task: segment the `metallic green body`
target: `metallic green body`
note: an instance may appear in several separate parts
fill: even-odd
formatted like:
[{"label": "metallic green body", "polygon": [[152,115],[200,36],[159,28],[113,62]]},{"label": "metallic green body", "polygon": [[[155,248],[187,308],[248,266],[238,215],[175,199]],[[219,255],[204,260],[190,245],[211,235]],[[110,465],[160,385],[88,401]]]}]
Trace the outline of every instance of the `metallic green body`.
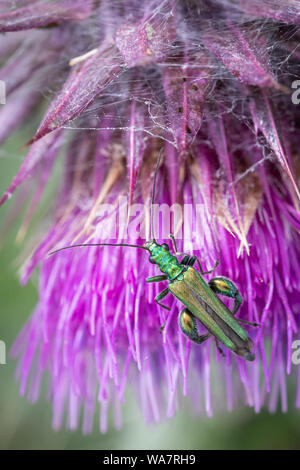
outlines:
[{"label": "metallic green body", "polygon": [[225,304],[218,298],[198,272],[192,267],[188,267],[183,274],[173,281],[169,282],[169,289],[173,295],[178,298],[210,332],[228,348],[237,353],[242,352],[248,346],[249,340],[247,332],[241,327]]},{"label": "metallic green body", "polygon": [[[182,313],[191,324],[185,325],[180,324],[182,329],[193,341],[201,343],[211,335],[203,335],[203,340],[195,332],[196,324],[191,320],[194,315],[207,329],[211,334],[225,346],[240,356],[250,361],[254,360],[254,356],[251,352],[253,344],[246,330],[242,327],[234,316],[242,301],[239,293],[237,289],[231,281],[224,278],[215,278],[214,283],[208,284],[196,269],[191,266],[185,264],[181,264],[176,257],[170,253],[168,245],[159,245],[156,241],[146,242],[145,247],[150,253],[150,261],[158,266],[165,276],[158,276],[154,278],[150,278],[146,281],[151,282],[160,281],[164,279],[169,281],[168,286],[156,299],[159,304],[166,308],[168,308],[158,302],[170,291],[186,308]],[[232,313],[216,294],[217,293],[238,298],[238,304]]]},{"label": "metallic green body", "polygon": [[[246,331],[240,326],[240,322],[255,326],[260,326],[241,319],[235,319],[234,317],[242,303],[242,298],[237,288],[232,281],[223,277],[217,277],[212,279],[207,283],[201,275],[192,266],[196,260],[201,274],[210,274],[217,266],[218,262],[213,269],[204,273],[200,263],[197,257],[182,253],[178,253],[175,238],[171,235],[174,251],[177,256],[184,255],[180,263],[176,256],[172,255],[167,244],[160,245],[155,241],[154,234],[153,213],[151,209],[151,233],[154,239],[146,242],[144,246],[124,243],[90,243],[67,246],[54,251],[51,254],[70,248],[82,246],[119,246],[132,247],[147,250],[150,254],[149,261],[157,265],[163,274],[147,278],[146,282],[159,282],[169,280],[168,286],[156,296],[155,301],[165,309],[170,310],[170,308],[160,302],[170,292],[183,303],[185,307],[179,314],[179,325],[182,331],[186,335],[195,343],[200,344],[214,335],[219,353],[224,354],[218,344],[218,340],[226,347],[247,360],[251,361],[255,358],[251,351],[253,344]],[[233,312],[218,298],[217,293],[234,299]],[[152,209],[154,202],[156,178],[162,153],[162,149],[158,158],[154,177],[152,197]],[[207,328],[208,333],[199,336],[196,318]]]},{"label": "metallic green body", "polygon": [[177,258],[173,255],[167,249],[162,246],[157,244],[154,240],[146,243],[147,248],[151,254],[151,262],[157,264],[161,272],[167,274],[169,280],[171,281],[176,278],[185,270],[184,266],[180,265]]}]

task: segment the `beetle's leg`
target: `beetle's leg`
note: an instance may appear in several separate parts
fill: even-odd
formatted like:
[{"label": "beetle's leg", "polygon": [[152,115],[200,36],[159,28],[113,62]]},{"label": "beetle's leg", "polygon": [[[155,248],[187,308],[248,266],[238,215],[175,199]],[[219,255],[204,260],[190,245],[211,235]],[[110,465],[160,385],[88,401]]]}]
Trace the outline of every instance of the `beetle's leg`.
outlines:
[{"label": "beetle's leg", "polygon": [[185,256],[181,262],[180,264],[184,264],[188,266],[193,266],[196,260],[201,274],[204,275],[212,273],[218,266],[219,265],[219,261],[217,260],[215,263],[214,267],[210,270],[205,272],[203,269],[199,260],[196,256],[193,256],[189,257],[189,255],[185,255]]},{"label": "beetle's leg", "polygon": [[196,256],[192,256],[189,260],[187,264],[190,266],[193,266],[196,260],[201,274],[204,275],[209,274],[215,270],[218,266],[219,265],[219,261],[217,260],[214,266],[211,270],[204,272],[204,271],[199,260]]},{"label": "beetle's leg", "polygon": [[150,283],[155,282],[160,282],[168,279],[168,276],[166,275],[156,275],[158,276],[150,277],[146,278],[146,282]]},{"label": "beetle's leg", "polygon": [[[191,256],[193,257],[189,257],[191,258],[189,259],[187,264],[190,266],[193,266],[197,258],[196,256]],[[201,270],[202,272],[202,269]]]},{"label": "beetle's leg", "polygon": [[[190,256],[188,254],[179,252],[177,250],[177,245],[176,240],[174,236],[175,235],[170,234],[169,237],[172,241],[172,244],[174,252],[177,256],[184,256],[184,260],[186,260],[190,258]],[[187,264],[185,263],[180,263],[183,264]]]},{"label": "beetle's leg", "polygon": [[[223,295],[234,299],[234,308],[232,314],[235,315],[242,304],[243,300],[239,291],[233,282],[226,278],[218,277],[219,278],[214,278],[210,280],[208,284],[213,291],[217,294]],[[255,327],[261,326],[257,323],[250,322],[242,319],[237,318],[236,320],[240,323],[243,323]]]},{"label": "beetle's leg", "polygon": [[177,253],[177,245],[176,240],[173,234],[170,234],[169,237],[172,241],[172,244],[174,252]]},{"label": "beetle's leg", "polygon": [[169,293],[169,288],[166,288],[158,294],[155,298],[155,302],[162,307],[168,310],[171,310],[170,307],[167,306],[159,302]]},{"label": "beetle's leg", "polygon": [[234,304],[233,315],[235,315],[242,304],[243,300],[239,291],[235,285],[232,281],[226,278],[222,277],[218,277],[211,279],[208,283],[210,287],[216,294],[220,294],[234,299]]},{"label": "beetle's leg", "polygon": [[216,348],[217,348],[219,352],[222,357],[225,357],[225,353],[223,351],[220,346],[217,338],[215,336],[215,340]]},{"label": "beetle's leg", "polygon": [[255,322],[251,322],[241,319],[237,318],[236,320],[240,323],[243,323],[254,327],[258,327],[262,326],[260,324]]},{"label": "beetle's leg", "polygon": [[189,263],[190,257],[187,253],[181,261],[180,264],[183,265],[189,265]]},{"label": "beetle's leg", "polygon": [[[164,290],[155,297],[155,301],[162,307],[168,310],[170,310],[171,309],[167,306],[161,303],[160,302],[161,299],[165,297],[168,293],[169,292],[169,288],[167,288]],[[158,276],[150,277],[146,278],[146,282],[150,283],[154,282],[158,282],[163,281],[168,279],[168,276],[166,275],[156,275]],[[161,332],[164,328],[164,324],[161,328]]]},{"label": "beetle's leg", "polygon": [[189,266],[193,266],[196,260],[200,271],[200,273],[204,275],[212,273],[218,266],[219,264],[218,259],[215,263],[214,267],[210,270],[205,272],[202,267],[200,262],[199,259],[195,256],[190,257],[189,255],[185,253],[181,253],[177,251],[177,246],[176,241],[174,235],[170,234],[169,237],[171,238],[174,252],[178,256],[184,256],[184,257],[180,264],[183,264]]},{"label": "beetle's leg", "polygon": [[[162,307],[168,310],[169,311],[171,310],[170,307],[167,306],[161,303],[160,300],[162,300],[169,292],[169,288],[166,288],[158,294],[155,298],[156,303]],[[160,331],[162,332],[164,330],[166,322],[160,327]]]},{"label": "beetle's leg", "polygon": [[179,325],[183,333],[187,336],[194,342],[198,344],[200,344],[207,340],[211,335],[211,333],[207,333],[203,335],[199,335],[197,327],[196,320],[193,314],[186,308],[184,309],[183,309],[179,315]]}]

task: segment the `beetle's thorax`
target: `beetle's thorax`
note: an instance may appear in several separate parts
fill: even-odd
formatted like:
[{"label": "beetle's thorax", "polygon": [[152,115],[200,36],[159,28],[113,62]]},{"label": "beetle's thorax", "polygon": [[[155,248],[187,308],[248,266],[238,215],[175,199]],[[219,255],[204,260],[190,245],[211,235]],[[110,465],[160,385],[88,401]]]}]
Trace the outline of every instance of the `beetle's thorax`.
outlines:
[{"label": "beetle's thorax", "polygon": [[176,257],[170,253],[168,245],[164,244],[160,245],[154,240],[145,243],[145,247],[150,253],[150,262],[157,265],[162,273],[166,273],[170,281],[178,277],[184,269],[179,263]]}]

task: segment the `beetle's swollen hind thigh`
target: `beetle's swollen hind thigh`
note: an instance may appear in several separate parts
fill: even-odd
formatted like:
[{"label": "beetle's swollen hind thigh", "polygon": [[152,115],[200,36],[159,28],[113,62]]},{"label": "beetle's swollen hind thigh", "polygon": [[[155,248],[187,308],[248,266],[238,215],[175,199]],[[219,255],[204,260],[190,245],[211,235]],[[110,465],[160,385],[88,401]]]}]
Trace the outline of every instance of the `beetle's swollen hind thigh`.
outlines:
[{"label": "beetle's swollen hind thigh", "polygon": [[[210,288],[217,294],[226,296],[234,299],[234,308],[231,313],[234,315],[237,313],[243,301],[242,297],[239,291],[235,285],[232,281],[226,278],[222,277],[217,277],[210,280],[209,283]],[[239,319],[235,319],[240,323],[242,323],[255,327],[261,326],[258,323],[246,321],[247,320]]]},{"label": "beetle's swollen hind thigh", "polygon": [[215,277],[210,280],[208,284],[213,291],[217,294],[223,295],[234,299],[234,307],[232,313],[234,316],[239,309],[243,301],[242,297],[239,291],[235,285],[232,281],[224,277]]},{"label": "beetle's swollen hind thigh", "polygon": [[[209,332],[203,335],[199,335],[196,322],[196,318],[191,311],[185,308],[179,313],[179,324],[182,331],[189,339],[198,344],[202,343],[208,339],[213,335]],[[238,345],[233,352],[248,360],[253,361],[255,357],[251,352],[253,348],[253,343],[251,339],[247,337],[247,340]],[[218,343],[218,339],[215,337],[217,347],[222,357],[224,354]]]},{"label": "beetle's swollen hind thigh", "polygon": [[198,344],[200,344],[207,340],[211,335],[211,333],[207,333],[202,335],[199,335],[195,316],[186,308],[185,308],[180,312],[179,317],[179,324],[181,329],[183,333],[187,336],[194,342]]}]

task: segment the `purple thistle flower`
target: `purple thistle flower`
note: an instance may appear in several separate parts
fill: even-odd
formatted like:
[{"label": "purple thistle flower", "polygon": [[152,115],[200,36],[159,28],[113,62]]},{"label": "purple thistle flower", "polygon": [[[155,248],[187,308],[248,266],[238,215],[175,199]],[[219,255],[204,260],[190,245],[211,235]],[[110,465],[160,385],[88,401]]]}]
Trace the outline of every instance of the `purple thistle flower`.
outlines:
[{"label": "purple thistle flower", "polygon": [[[287,374],[296,384],[295,406],[300,408],[300,369],[292,366],[292,343],[299,329],[300,297],[299,189],[300,173],[298,144],[300,109],[291,102],[291,83],[299,74],[299,53],[294,43],[299,41],[300,6],[297,1],[276,0],[148,1],[54,2],[3,2],[0,11],[0,32],[5,32],[0,45],[1,61],[0,79],[6,82],[7,103],[0,111],[0,142],[4,141],[36,108],[50,88],[57,91],[31,143],[29,152],[13,182],[1,199],[2,204],[21,185],[30,191],[36,183],[21,233],[25,232],[40,200],[57,157],[63,148],[65,163],[57,197],[51,215],[51,225],[23,268],[22,283],[26,282],[36,266],[40,266],[39,303],[12,348],[12,355],[17,358],[21,394],[37,401],[44,372],[50,376],[49,397],[53,404],[53,428],[61,427],[66,408],[69,428],[76,428],[83,407],[83,432],[91,432],[96,406],[100,403],[100,431],[106,432],[108,407],[113,407],[116,427],[121,426],[121,409],[127,383],[136,392],[147,421],[174,416],[183,395],[190,398],[194,409],[212,416],[213,410],[245,403],[259,412],[264,405],[274,412],[280,400],[282,411],[287,411]],[[256,360],[250,364],[224,348],[224,359],[210,339],[201,346],[191,343],[178,328],[178,314],[182,306],[170,295],[164,302],[172,309],[168,313],[154,302],[162,284],[145,284],[145,278],[159,273],[142,250],[116,247],[73,248],[49,257],[50,250],[76,243],[109,241],[142,244],[149,237],[151,194],[155,164],[161,148],[165,152],[157,179],[156,203],[187,209],[174,228],[180,251],[197,255],[206,268],[221,260],[216,273],[236,282],[245,300],[237,316],[262,325],[256,331],[249,327],[249,335],[254,339]],[[139,222],[145,237],[125,230],[134,204],[142,204]],[[167,220],[163,220],[161,241],[165,237]],[[119,230],[112,236],[116,219]],[[101,212],[105,203],[111,212]],[[163,334],[159,329],[166,322]]]}]

